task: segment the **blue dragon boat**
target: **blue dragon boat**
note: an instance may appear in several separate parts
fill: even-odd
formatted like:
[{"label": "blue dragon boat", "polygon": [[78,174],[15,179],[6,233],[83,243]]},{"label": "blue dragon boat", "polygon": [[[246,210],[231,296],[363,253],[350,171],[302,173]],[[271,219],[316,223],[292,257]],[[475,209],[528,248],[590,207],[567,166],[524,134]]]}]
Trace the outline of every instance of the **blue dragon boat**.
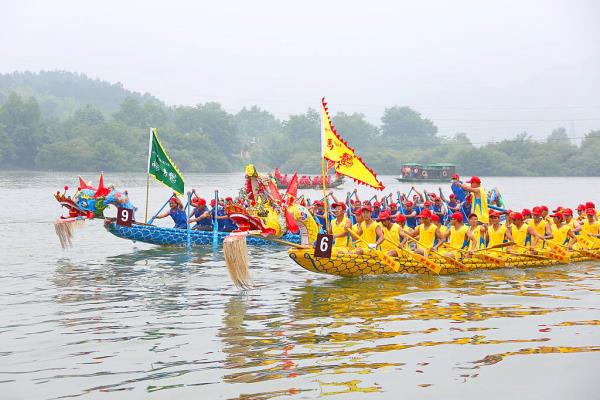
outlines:
[{"label": "blue dragon boat", "polygon": [[[181,229],[162,227],[152,225],[138,224],[133,224],[129,227],[118,225],[114,222],[108,222],[104,224],[107,231],[116,236],[124,239],[157,245],[178,246],[185,246],[187,239],[187,230]],[[210,245],[213,243],[213,231],[206,231],[190,230],[190,243],[193,246]],[[258,237],[248,235],[247,240],[248,245],[277,246],[277,243]],[[300,244],[300,235],[288,232],[278,239]],[[217,237],[220,245],[230,233],[228,232],[218,232]]]}]

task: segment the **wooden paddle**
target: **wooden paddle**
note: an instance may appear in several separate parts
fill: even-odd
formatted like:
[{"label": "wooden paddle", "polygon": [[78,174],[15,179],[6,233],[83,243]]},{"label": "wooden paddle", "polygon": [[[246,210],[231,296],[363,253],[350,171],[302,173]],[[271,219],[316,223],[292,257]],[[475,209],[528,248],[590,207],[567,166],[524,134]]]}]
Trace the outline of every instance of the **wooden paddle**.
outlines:
[{"label": "wooden paddle", "polygon": [[[490,262],[498,266],[504,267],[506,264],[505,260],[498,258],[492,256],[487,254],[482,254],[474,252],[472,254],[473,257],[476,257],[488,262]],[[468,253],[468,251],[452,246],[448,243],[445,243],[441,245],[447,247],[448,247],[454,250],[458,251],[462,254]]]},{"label": "wooden paddle", "polygon": [[410,236],[411,235],[406,235],[407,238],[418,244],[432,253],[445,260],[446,260],[451,264],[463,270],[468,271],[470,270],[466,265],[450,257],[441,254],[425,245],[416,239]]},{"label": "wooden paddle", "polygon": [[433,271],[437,276],[441,270],[442,266],[438,264],[419,254],[414,253],[400,246],[400,244],[393,241],[387,238],[383,239],[387,241],[395,246],[400,250],[408,257],[415,261],[420,263],[426,266],[429,270]]},{"label": "wooden paddle", "polygon": [[489,250],[502,248],[512,246],[516,244],[513,242],[505,242],[507,243],[502,243],[497,245],[491,246],[484,248],[476,250],[475,249],[475,253],[484,251]]}]

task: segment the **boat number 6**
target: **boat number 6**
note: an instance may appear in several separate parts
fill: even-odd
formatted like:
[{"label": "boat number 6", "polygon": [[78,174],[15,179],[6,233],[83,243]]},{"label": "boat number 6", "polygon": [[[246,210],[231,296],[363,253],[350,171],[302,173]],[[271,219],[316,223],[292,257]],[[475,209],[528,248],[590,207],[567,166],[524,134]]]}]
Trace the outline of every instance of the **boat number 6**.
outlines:
[{"label": "boat number 6", "polygon": [[316,243],[317,245],[315,249],[315,257],[322,258],[330,258],[331,256],[333,241],[333,236],[326,234],[318,234]]}]

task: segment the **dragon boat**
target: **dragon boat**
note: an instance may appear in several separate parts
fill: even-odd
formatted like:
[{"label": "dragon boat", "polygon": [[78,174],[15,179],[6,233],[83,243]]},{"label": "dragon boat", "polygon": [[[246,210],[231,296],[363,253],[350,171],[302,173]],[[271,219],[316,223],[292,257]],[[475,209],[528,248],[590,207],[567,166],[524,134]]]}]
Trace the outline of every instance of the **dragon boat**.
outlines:
[{"label": "dragon boat", "polygon": [[[296,248],[288,250],[289,257],[296,263],[308,271],[344,277],[356,277],[368,275],[410,274],[444,275],[477,270],[485,270],[505,268],[522,268],[541,267],[586,261],[591,261],[597,258],[575,252],[569,255],[568,259],[562,261],[557,258],[532,258],[526,255],[508,255],[502,258],[500,263],[495,263],[476,258],[465,258],[457,260],[467,268],[465,269],[457,266],[442,258],[431,257],[427,260],[436,266],[431,268],[411,257],[385,258],[374,253],[360,255],[342,253],[332,254],[331,258],[318,258],[314,256],[314,250]],[[596,251],[592,253],[600,258],[600,252]],[[489,253],[496,257],[499,253]]]}]

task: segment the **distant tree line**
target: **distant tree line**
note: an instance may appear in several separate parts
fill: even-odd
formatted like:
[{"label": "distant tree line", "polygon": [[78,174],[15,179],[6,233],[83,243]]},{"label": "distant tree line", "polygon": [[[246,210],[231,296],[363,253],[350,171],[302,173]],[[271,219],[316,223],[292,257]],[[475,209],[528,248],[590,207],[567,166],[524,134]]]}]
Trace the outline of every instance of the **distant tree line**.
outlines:
[{"label": "distant tree line", "polygon": [[[146,167],[148,127],[157,127],[162,141],[183,172],[218,172],[239,171],[249,161],[265,171],[277,166],[283,171],[319,172],[320,166],[320,114],[313,108],[280,121],[266,110],[253,106],[231,115],[218,103],[210,102],[193,106],[167,106],[155,97],[128,91],[120,85],[92,79],[80,74],[54,72],[0,74],[0,166],[4,169],[103,171],[144,171]],[[338,113],[332,116],[336,128],[374,170],[381,174],[398,174],[403,162],[447,162],[457,164],[460,173],[493,176],[527,175],[532,176],[600,176],[600,131],[589,132],[579,145],[572,144],[564,128],[556,128],[544,141],[536,141],[524,132],[511,139],[476,147],[463,132],[451,138],[440,136],[434,123],[411,108],[394,106],[385,109],[380,126],[373,125],[360,113]]]}]

